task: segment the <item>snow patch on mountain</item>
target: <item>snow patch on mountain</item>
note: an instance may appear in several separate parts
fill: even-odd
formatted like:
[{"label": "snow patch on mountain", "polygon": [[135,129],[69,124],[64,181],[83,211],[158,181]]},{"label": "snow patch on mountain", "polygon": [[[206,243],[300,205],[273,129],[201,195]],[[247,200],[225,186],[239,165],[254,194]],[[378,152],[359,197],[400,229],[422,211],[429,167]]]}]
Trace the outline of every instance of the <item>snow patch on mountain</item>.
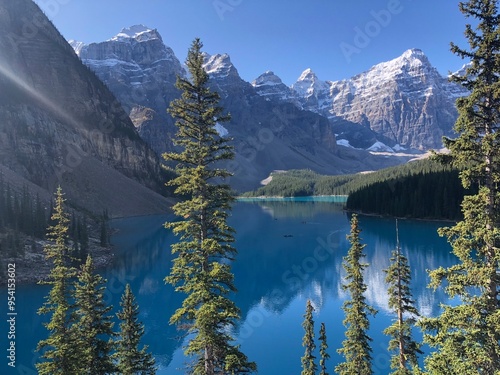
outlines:
[{"label": "snow patch on mountain", "polygon": [[80,52],[82,49],[86,44],[83,42],[78,41],[74,40],[68,40],[68,42],[78,56],[80,56]]},{"label": "snow patch on mountain", "polygon": [[229,133],[229,132],[224,126],[217,122],[214,127],[220,137],[226,137]]},{"label": "snow patch on mountain", "polygon": [[379,141],[376,141],[372,146],[367,149],[367,151],[378,152],[385,152],[394,153],[394,150],[390,147]]},{"label": "snow patch on mountain", "polygon": [[266,71],[251,83],[259,95],[265,97],[267,101],[274,99],[280,101],[292,102],[301,109],[301,107],[296,99],[294,94],[291,88],[284,84],[281,79],[274,72],[270,71]]},{"label": "snow patch on mountain", "polygon": [[207,73],[217,79],[226,78],[232,76],[239,76],[238,72],[232,63],[228,54],[220,54],[210,55],[204,52],[204,62],[203,67]]},{"label": "snow patch on mountain", "polygon": [[266,72],[259,76],[259,77],[250,83],[256,88],[260,88],[264,86],[277,86],[284,85],[284,84],[280,78],[271,71],[266,71]]},{"label": "snow patch on mountain", "polygon": [[347,139],[337,139],[336,144],[337,142],[337,145],[343,146],[345,147],[354,148]]},{"label": "snow patch on mountain", "polygon": [[130,27],[122,29],[120,33],[119,33],[108,41],[123,41],[129,39],[134,39],[138,41],[146,41],[156,39],[161,39],[158,33],[155,29],[151,29],[141,24],[139,25],[134,25]]},{"label": "snow patch on mountain", "polygon": [[[394,152],[405,150],[404,148],[398,145],[397,145],[393,148],[390,147],[383,143],[384,142],[377,141],[371,146],[366,149],[368,151],[373,152],[377,152],[396,153]],[[351,145],[348,139],[337,139],[336,144],[342,146],[347,147],[355,149],[361,149],[355,147]]]},{"label": "snow patch on mountain", "polygon": [[122,65],[127,68],[128,71],[135,70],[141,70],[140,66],[135,63],[131,62],[129,62],[117,59],[96,60],[94,59],[87,59],[86,58],[85,63],[96,68],[97,69],[100,67],[113,67],[117,65]]},{"label": "snow patch on mountain", "polygon": [[315,73],[309,68],[301,74],[296,83],[292,84],[292,89],[296,92],[298,96],[303,97],[318,96],[318,94],[325,91],[329,91],[329,85],[327,82],[319,80]]}]

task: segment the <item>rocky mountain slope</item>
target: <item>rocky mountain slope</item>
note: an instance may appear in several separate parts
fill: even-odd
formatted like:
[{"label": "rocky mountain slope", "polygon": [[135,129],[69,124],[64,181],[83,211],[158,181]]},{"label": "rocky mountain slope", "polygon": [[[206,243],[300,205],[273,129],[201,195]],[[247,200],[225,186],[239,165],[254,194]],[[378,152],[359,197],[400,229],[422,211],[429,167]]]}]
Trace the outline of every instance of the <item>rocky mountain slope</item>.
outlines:
[{"label": "rocky mountain slope", "polygon": [[[253,82],[255,88],[264,97],[293,103],[301,108],[321,114],[330,119],[335,125],[341,119],[360,125],[364,128],[365,136],[375,136],[379,141],[397,144],[407,148],[424,149],[441,148],[443,135],[449,136],[457,116],[457,112],[454,105],[456,98],[467,94],[463,89],[440,75],[422,51],[417,49],[410,49],[394,60],[376,65],[369,70],[349,79],[340,81],[322,81],[308,68],[290,88],[284,85],[279,78],[270,72],[266,72]],[[355,141],[351,133],[347,140]],[[342,131],[351,130],[344,126]]]},{"label": "rocky mountain slope", "polygon": [[[311,168],[321,173],[334,174],[381,168],[390,164],[398,164],[402,159],[391,159],[374,156],[369,153],[337,146],[334,130],[330,121],[323,115],[299,108],[298,104],[275,100],[261,96],[253,85],[243,80],[227,54],[205,55],[205,68],[211,79],[209,84],[221,94],[221,105],[232,115],[232,120],[224,126],[223,132],[234,139],[236,159],[225,166],[236,175],[231,179],[232,186],[239,190],[247,190],[255,187],[275,169]],[[108,86],[128,111],[142,138],[159,154],[172,148],[171,138],[175,133],[173,121],[166,112],[170,101],[179,95],[174,86],[176,75],[184,76],[185,72],[169,47],[165,46],[157,31],[141,25],[124,29],[116,36],[106,41],[87,45],[74,41],[69,42],[85,64],[91,68]]]},{"label": "rocky mountain slope", "polygon": [[68,199],[74,207],[90,212],[101,213],[106,207],[113,216],[135,215],[166,211],[169,207],[167,200],[153,190],[161,190],[162,174],[157,156],[139,136],[127,113],[109,90],[78,58],[72,49],[38,7],[30,0],[0,0],[0,109],[0,165],[10,173],[3,173],[14,187],[27,181],[47,191],[50,197],[57,185],[61,185]]},{"label": "rocky mountain slope", "polygon": [[158,154],[171,149],[171,143],[166,143],[165,139],[171,139],[175,134],[176,130],[173,119],[165,112],[171,100],[181,96],[175,85],[177,75],[185,76],[185,72],[179,61],[172,50],[164,44],[159,32],[141,25],[136,25],[125,29],[108,41],[86,45],[70,40],[69,42],[85,64],[91,68],[116,96],[132,120],[138,132]]}]

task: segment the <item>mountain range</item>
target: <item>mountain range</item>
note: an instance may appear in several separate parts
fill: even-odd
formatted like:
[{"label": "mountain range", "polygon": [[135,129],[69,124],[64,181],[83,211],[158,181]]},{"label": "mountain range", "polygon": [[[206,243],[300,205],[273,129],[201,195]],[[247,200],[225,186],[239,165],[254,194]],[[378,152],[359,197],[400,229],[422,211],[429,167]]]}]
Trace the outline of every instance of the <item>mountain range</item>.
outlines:
[{"label": "mountain range", "polygon": [[[456,99],[467,94],[462,87],[450,82],[435,69],[420,49],[409,49],[396,59],[375,65],[367,71],[342,81],[321,81],[310,68],[305,70],[291,87],[286,86],[273,72],[266,72],[251,83],[259,93],[269,99],[295,103],[298,107],[318,113],[328,118],[335,124],[340,119],[350,121],[374,132],[378,140],[403,147],[423,150],[442,147],[442,136],[452,136],[451,130],[457,117],[457,112],[454,104]],[[343,129],[339,132],[347,141],[358,143],[356,147],[369,148],[371,144],[365,139],[354,139]]]},{"label": "mountain range", "polygon": [[[234,173],[231,183],[238,191],[253,188],[273,170],[307,168],[326,174],[338,174],[377,169],[407,161],[411,156],[395,153],[404,150],[425,150],[442,147],[442,136],[451,136],[457,114],[454,104],[456,98],[466,94],[463,89],[440,75],[421,50],[410,49],[394,60],[376,65],[368,71],[346,80],[338,81],[322,81],[309,69],[305,70],[291,87],[287,86],[273,72],[266,72],[250,83],[243,80],[227,54],[205,54],[205,68],[210,77],[211,86],[220,93],[222,106],[233,116],[231,122],[225,125],[223,132],[234,139],[236,159],[226,167]],[[87,45],[76,41],[68,41],[83,62],[109,87],[128,113],[141,137],[159,154],[173,149],[172,139],[176,131],[173,120],[166,112],[171,100],[180,96],[175,86],[176,76],[186,77],[186,71],[172,50],[164,42],[157,30],[140,24],[124,29],[111,39]],[[394,156],[380,155],[376,151],[389,152]]]}]

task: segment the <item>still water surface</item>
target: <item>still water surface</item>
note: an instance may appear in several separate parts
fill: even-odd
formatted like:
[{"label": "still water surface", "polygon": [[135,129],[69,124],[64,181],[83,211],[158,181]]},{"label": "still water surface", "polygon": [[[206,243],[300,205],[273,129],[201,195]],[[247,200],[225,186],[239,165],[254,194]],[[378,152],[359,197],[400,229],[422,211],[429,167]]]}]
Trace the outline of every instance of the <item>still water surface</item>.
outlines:
[{"label": "still water surface", "polygon": [[[322,321],[326,326],[330,356],[329,373],[342,358],[336,353],[344,338],[343,313],[340,307],[347,296],[341,291],[342,273],[342,259],[349,247],[346,237],[349,231],[349,218],[339,205],[323,201],[296,202],[288,201],[248,201],[235,204],[230,222],[237,232],[235,245],[239,253],[233,268],[238,293],[233,297],[241,310],[242,320],[235,333],[238,342],[251,360],[256,361],[261,375],[300,375],[303,350],[301,343],[303,332],[301,325],[307,299],[312,300],[315,309],[316,334]],[[172,259],[169,246],[176,238],[161,225],[173,217],[156,216],[115,220],[113,224],[120,232],[112,238],[117,256],[113,265],[102,273],[108,280],[106,299],[117,310],[125,284],[129,282],[140,306],[140,319],[146,324],[143,340],[154,354],[159,366],[158,374],[182,374],[186,359],[182,353],[183,340],[180,332],[168,324],[168,319],[183,300],[162,279],[168,274]],[[362,239],[366,246],[367,261],[370,265],[365,274],[365,281],[368,285],[367,300],[380,312],[370,321],[375,374],[389,374],[389,357],[386,350],[388,339],[381,331],[391,323],[392,317],[388,311],[384,269],[388,267],[390,254],[396,245],[395,220],[361,216]],[[429,281],[426,270],[453,264],[455,260],[446,241],[438,236],[436,231],[443,223],[401,220],[399,225],[401,246],[412,268],[413,282],[412,289],[418,308],[424,316],[438,313],[438,304],[447,300],[441,291],[434,292],[426,287]],[[7,374],[34,374],[34,364],[38,357],[35,349],[36,343],[47,334],[42,325],[43,318],[36,314],[47,292],[47,287],[34,285],[17,287],[19,318],[17,348],[17,372],[7,368]],[[3,321],[2,332],[6,332],[7,327]],[[2,289],[2,302],[7,300]]]}]

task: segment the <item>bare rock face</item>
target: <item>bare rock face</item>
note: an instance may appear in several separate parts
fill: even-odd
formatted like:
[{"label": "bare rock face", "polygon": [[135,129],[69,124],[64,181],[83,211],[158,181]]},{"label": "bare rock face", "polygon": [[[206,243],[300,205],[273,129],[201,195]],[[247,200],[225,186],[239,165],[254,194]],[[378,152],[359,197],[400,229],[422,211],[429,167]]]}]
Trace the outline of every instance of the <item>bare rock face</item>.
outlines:
[{"label": "bare rock face", "polygon": [[[76,206],[99,213],[106,208],[115,216],[156,212],[167,208],[167,200],[145,187],[160,190],[162,177],[157,156],[139,136],[128,115],[111,92],[78,58],[71,47],[59,33],[36,5],[31,0],[0,0],[0,119],[0,164],[27,180],[49,191],[53,191],[56,185],[61,185],[67,196]],[[127,204],[126,200],[135,196],[144,206]]]},{"label": "bare rock face", "polygon": [[378,64],[368,71],[345,81],[331,83],[330,95],[332,99],[332,104],[330,110],[331,115],[337,116],[367,126],[378,134],[393,140],[403,146],[420,149],[439,148],[442,144],[442,137],[451,135],[452,128],[458,115],[454,103],[457,97],[467,94],[441,75],[432,66],[422,51],[414,49],[406,51],[401,57],[386,63]]}]

